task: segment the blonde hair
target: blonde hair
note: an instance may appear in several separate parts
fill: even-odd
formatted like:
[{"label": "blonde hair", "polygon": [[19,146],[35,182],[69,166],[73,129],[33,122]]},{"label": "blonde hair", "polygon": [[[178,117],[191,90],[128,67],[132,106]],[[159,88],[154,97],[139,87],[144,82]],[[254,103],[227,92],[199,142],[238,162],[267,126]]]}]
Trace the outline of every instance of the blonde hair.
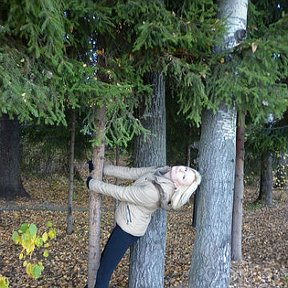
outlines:
[{"label": "blonde hair", "polygon": [[176,189],[171,199],[171,205],[174,210],[180,209],[182,206],[186,204],[191,196],[196,190],[201,182],[201,176],[199,172],[193,169],[192,170],[195,175],[195,179],[190,186],[181,186]]}]

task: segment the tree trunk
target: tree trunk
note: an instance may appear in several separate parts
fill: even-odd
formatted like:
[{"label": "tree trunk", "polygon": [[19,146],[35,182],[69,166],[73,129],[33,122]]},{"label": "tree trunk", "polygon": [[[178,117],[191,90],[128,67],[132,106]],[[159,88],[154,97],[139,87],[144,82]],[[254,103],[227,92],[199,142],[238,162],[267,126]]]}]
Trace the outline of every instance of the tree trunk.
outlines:
[{"label": "tree trunk", "polygon": [[245,115],[246,114],[242,113],[238,115],[238,125],[236,135],[236,160],[235,183],[233,205],[232,228],[232,233],[231,254],[232,260],[237,261],[242,260],[242,227],[243,207],[244,185],[244,157],[245,151],[244,147],[245,137]]},{"label": "tree trunk", "polygon": [[[232,216],[233,196],[235,169],[236,129],[236,109],[233,107],[229,108],[222,103],[219,107],[217,113],[206,110],[202,116],[202,121],[199,154],[199,162],[200,172],[203,177],[199,195],[199,203],[196,227],[196,236],[192,256],[191,267],[189,277],[189,287],[205,288],[208,287],[223,288],[229,286],[231,255],[231,238]],[[246,29],[248,0],[220,0],[219,5],[220,18],[227,19],[227,28],[222,47],[218,47],[219,50],[232,48],[237,44],[236,31]]]},{"label": "tree trunk", "polygon": [[68,201],[67,222],[67,227],[66,231],[68,235],[72,234],[73,232],[73,221],[74,223],[73,216],[73,202],[74,182],[74,162],[75,142],[75,136],[76,116],[75,109],[73,109],[72,112],[71,129],[70,134],[71,132],[70,145],[69,170],[68,191]]},{"label": "tree trunk", "polygon": [[[192,220],[192,227],[196,228],[197,218],[198,212],[199,194],[199,190],[197,189],[194,194],[193,203]],[[195,142],[191,145],[189,146],[191,147],[190,150],[191,152],[191,148],[197,149],[197,153],[198,155],[199,144],[198,140],[197,142]],[[195,169],[199,170],[199,164],[197,160],[195,162]],[[190,166],[190,164],[186,166]],[[198,157],[197,158],[198,160]]]},{"label": "tree trunk", "polygon": [[275,176],[275,180],[274,187],[277,188],[285,188],[286,181],[287,175],[286,177],[287,172],[286,174],[287,167],[286,169],[287,163],[286,165],[287,159],[285,158],[285,154],[283,150],[278,157],[277,162],[277,164]]},{"label": "tree trunk", "polygon": [[2,114],[2,118],[0,118],[0,198],[5,198],[11,200],[17,197],[29,197],[29,194],[25,190],[22,183],[20,173],[20,161],[21,157],[20,148],[20,127],[19,122],[16,118],[12,120],[9,118],[7,114]]},{"label": "tree trunk", "polygon": [[271,206],[272,204],[272,195],[273,183],[272,162],[273,158],[271,152],[265,152],[267,153],[261,155],[261,167],[260,188],[260,193],[258,199],[262,203],[267,206]]},{"label": "tree trunk", "polygon": [[[164,287],[164,266],[166,242],[166,211],[162,209],[158,209],[153,216],[146,233],[131,249],[129,279],[129,288],[142,287],[157,288]],[[145,139],[141,136],[136,139],[134,156],[135,155],[134,165],[139,167],[144,166],[150,166],[154,165],[159,166],[166,164],[166,123],[165,100],[165,82],[162,74],[156,73],[150,73],[148,82],[154,85],[154,90],[151,107],[146,107],[143,114],[140,117],[143,126],[151,131],[151,135]]]},{"label": "tree trunk", "polygon": [[231,247],[230,245],[231,235],[233,195],[235,168],[235,144],[236,114],[235,110],[229,110],[223,105],[215,115],[209,111],[205,111],[202,122],[202,131],[200,140],[199,159],[200,172],[203,174],[203,180],[199,192],[199,201],[197,222],[196,229],[196,237],[192,255],[192,261],[189,279],[189,287],[195,287],[199,288],[206,287],[228,287],[230,272],[230,259]]},{"label": "tree trunk", "polygon": [[192,227],[196,228],[197,222],[198,209],[199,203],[199,189],[197,189],[194,194],[193,208],[192,217]]},{"label": "tree trunk", "polygon": [[[101,194],[91,191],[89,191],[89,244],[88,267],[88,287],[93,288],[95,284],[98,268],[99,268],[101,252],[100,248],[101,216]],[[104,140],[105,130],[105,115],[106,111],[105,107],[101,107],[103,108],[98,109],[96,115],[96,131],[95,135],[98,146],[95,146],[93,152],[93,159],[92,159],[94,167],[93,174],[93,178],[100,180],[102,180],[103,170],[103,166],[105,150]]]}]

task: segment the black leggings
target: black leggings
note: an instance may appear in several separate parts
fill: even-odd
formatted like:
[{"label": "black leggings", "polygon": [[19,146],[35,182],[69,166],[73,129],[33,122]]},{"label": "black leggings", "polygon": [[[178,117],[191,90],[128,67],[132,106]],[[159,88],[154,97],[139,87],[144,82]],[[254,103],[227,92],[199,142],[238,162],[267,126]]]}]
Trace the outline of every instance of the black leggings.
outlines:
[{"label": "black leggings", "polygon": [[111,277],[113,272],[129,247],[135,243],[140,237],[134,236],[124,231],[116,224],[111,234],[101,255],[100,265],[97,273],[97,277],[96,282],[94,288],[108,288]]}]

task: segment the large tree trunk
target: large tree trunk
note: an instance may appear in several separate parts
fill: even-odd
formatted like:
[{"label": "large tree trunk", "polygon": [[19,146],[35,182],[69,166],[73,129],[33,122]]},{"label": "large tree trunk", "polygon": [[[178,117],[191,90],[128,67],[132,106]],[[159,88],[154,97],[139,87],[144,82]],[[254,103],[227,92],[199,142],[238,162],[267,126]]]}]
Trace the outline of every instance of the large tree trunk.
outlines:
[{"label": "large tree trunk", "polygon": [[273,177],[272,162],[273,158],[271,152],[266,152],[261,155],[261,167],[260,188],[260,193],[258,199],[262,203],[267,206],[271,206],[272,204],[272,199],[273,181]]},{"label": "large tree trunk", "polygon": [[[223,288],[229,286],[231,255],[231,237],[232,217],[233,195],[235,171],[236,137],[236,108],[229,108],[222,103],[215,114],[211,111],[205,111],[202,116],[202,121],[200,142],[199,149],[199,162],[200,172],[203,176],[203,180],[200,188],[198,214],[196,226],[196,237],[192,255],[191,268],[189,276],[189,287],[194,288],[219,287]],[[223,19],[227,19],[227,29],[223,43],[222,49],[228,49],[232,48],[237,44],[236,31],[246,29],[248,0],[223,0],[219,2],[219,16]]]},{"label": "large tree trunk", "polygon": [[196,237],[192,255],[192,260],[189,278],[189,287],[195,287],[199,288],[206,287],[228,287],[230,272],[230,259],[231,247],[230,245],[231,235],[233,195],[235,168],[235,144],[236,114],[235,110],[229,110],[223,105],[215,115],[209,111],[204,112],[202,123],[202,132],[200,141],[199,158],[200,171],[204,177],[199,192],[199,200],[198,215],[196,227]]},{"label": "large tree trunk", "polygon": [[[160,209],[154,213],[145,236],[141,237],[131,250],[129,278],[129,288],[142,287],[157,288],[164,287],[164,260],[166,244],[166,210]],[[151,131],[151,135],[145,140],[143,136],[137,137],[135,147],[135,158],[134,163],[137,167],[154,165],[158,166],[166,164],[166,124],[165,101],[165,85],[163,75],[158,73],[150,73],[148,82],[154,85],[154,94],[152,100],[152,104],[151,108],[146,108],[140,119],[144,127]]]},{"label": "large tree trunk", "polygon": [[237,139],[236,146],[236,160],[235,183],[233,205],[232,230],[231,256],[233,261],[238,261],[242,259],[242,229],[243,207],[244,185],[244,157],[245,151],[244,147],[245,137],[245,115],[246,114],[242,113],[238,115],[238,122],[236,138]]},{"label": "large tree trunk", "polygon": [[22,184],[20,173],[20,161],[21,157],[20,148],[20,125],[17,119],[10,120],[7,114],[3,114],[0,120],[0,198],[13,199],[17,197],[29,196],[25,190]]},{"label": "large tree trunk", "polygon": [[74,164],[75,144],[75,135],[76,117],[76,113],[74,108],[72,111],[71,129],[70,133],[71,133],[70,141],[69,170],[68,191],[68,199],[67,220],[67,226],[66,230],[68,235],[72,234],[73,230],[73,225],[74,221],[73,216],[73,202],[74,182]]},{"label": "large tree trunk", "polygon": [[[90,191],[89,204],[89,240],[88,271],[88,287],[93,288],[95,284],[97,273],[100,263],[101,252],[100,247],[101,225],[101,195],[94,191]],[[92,175],[94,179],[102,180],[104,159],[105,149],[104,141],[105,131],[105,125],[106,111],[105,106],[97,110],[95,122],[96,124],[96,132],[95,130],[96,143],[100,143],[93,150],[93,157],[92,161],[94,166],[93,175]]]}]

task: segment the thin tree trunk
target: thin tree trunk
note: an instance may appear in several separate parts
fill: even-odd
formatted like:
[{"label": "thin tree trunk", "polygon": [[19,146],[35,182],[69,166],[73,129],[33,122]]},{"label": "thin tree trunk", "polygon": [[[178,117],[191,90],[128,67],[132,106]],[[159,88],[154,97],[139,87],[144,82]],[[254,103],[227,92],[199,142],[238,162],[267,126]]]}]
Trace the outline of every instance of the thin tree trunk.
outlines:
[{"label": "thin tree trunk", "polygon": [[272,204],[272,199],[273,181],[272,162],[273,158],[271,152],[266,152],[261,155],[261,167],[260,188],[260,192],[258,200],[267,206],[271,206]]},{"label": "thin tree trunk", "polygon": [[287,163],[286,165],[287,160],[285,158],[285,154],[283,150],[278,157],[277,162],[277,166],[275,176],[275,180],[274,187],[277,188],[285,188],[286,176],[286,170]]},{"label": "thin tree trunk", "polygon": [[245,151],[244,147],[245,135],[245,115],[246,114],[242,113],[238,115],[238,123],[236,137],[236,159],[235,182],[234,194],[233,205],[232,228],[232,237],[231,250],[232,248],[231,254],[232,260],[237,261],[242,260],[242,229],[243,207],[244,185],[244,157]]},{"label": "thin tree trunk", "polygon": [[[228,108],[223,102],[215,114],[211,111],[206,110],[202,116],[202,120],[199,153],[199,162],[200,172],[203,178],[200,188],[198,213],[196,227],[196,236],[192,256],[191,267],[189,277],[189,287],[205,288],[207,287],[224,288],[229,286],[231,255],[231,237],[232,217],[233,195],[235,171],[236,135],[236,111],[235,107]],[[247,0],[221,0],[219,3],[219,16],[223,19],[227,19],[227,28],[222,47],[218,47],[219,50],[224,49],[231,49],[237,44],[236,31],[246,29],[248,2]]]},{"label": "thin tree trunk", "polygon": [[[131,250],[129,278],[129,288],[141,287],[158,288],[164,287],[164,261],[166,245],[166,210],[160,209],[155,212],[149,225],[145,235],[138,240]],[[140,118],[143,126],[151,131],[151,135],[145,140],[143,136],[137,137],[134,154],[135,158],[134,162],[136,166],[150,166],[154,165],[158,166],[166,164],[166,123],[165,100],[165,82],[162,74],[156,73],[150,73],[149,82],[154,85],[154,93],[150,110],[148,106]]]},{"label": "thin tree trunk", "polygon": [[20,127],[19,122],[17,118],[13,119],[9,119],[8,114],[2,114],[2,117],[0,119],[0,198],[12,199],[16,199],[18,197],[29,197],[29,194],[25,190],[22,183],[20,172],[20,161],[21,157],[20,146]]},{"label": "thin tree trunk", "polygon": [[[115,165],[118,166],[119,166],[120,155],[119,154],[119,146],[117,145],[115,149]],[[114,199],[114,214],[118,206],[119,202],[117,199]],[[116,178],[115,181],[115,185],[119,185],[119,178]],[[116,224],[116,220],[114,217],[114,227]]]},{"label": "thin tree trunk", "polygon": [[[259,196],[257,200],[261,202],[265,205],[267,206],[271,206],[272,204],[272,200],[273,178],[273,170],[272,165],[273,159],[272,152],[268,150],[269,151],[262,152],[261,157],[261,166],[260,187],[260,191]],[[271,129],[273,125],[274,119],[273,113],[269,114],[266,120],[266,125],[265,125],[268,132],[268,135],[271,135]]]},{"label": "thin tree trunk", "polygon": [[[89,232],[89,244],[88,267],[88,287],[93,288],[95,284],[98,268],[99,268],[101,252],[100,247],[101,223],[101,195],[95,192],[89,191]],[[104,140],[105,132],[105,115],[106,111],[105,107],[97,109],[96,118],[96,132],[95,130],[96,143],[99,143],[98,146],[94,147],[92,160],[94,167],[92,174],[93,178],[100,180],[102,180],[103,170],[103,166],[105,150]]]},{"label": "thin tree trunk", "polygon": [[71,132],[70,145],[69,170],[68,191],[68,201],[67,222],[67,227],[66,231],[68,235],[72,234],[73,232],[73,222],[74,224],[73,215],[73,202],[74,182],[74,162],[75,142],[75,136],[76,116],[75,109],[73,109],[72,112],[71,129],[70,134]]}]

